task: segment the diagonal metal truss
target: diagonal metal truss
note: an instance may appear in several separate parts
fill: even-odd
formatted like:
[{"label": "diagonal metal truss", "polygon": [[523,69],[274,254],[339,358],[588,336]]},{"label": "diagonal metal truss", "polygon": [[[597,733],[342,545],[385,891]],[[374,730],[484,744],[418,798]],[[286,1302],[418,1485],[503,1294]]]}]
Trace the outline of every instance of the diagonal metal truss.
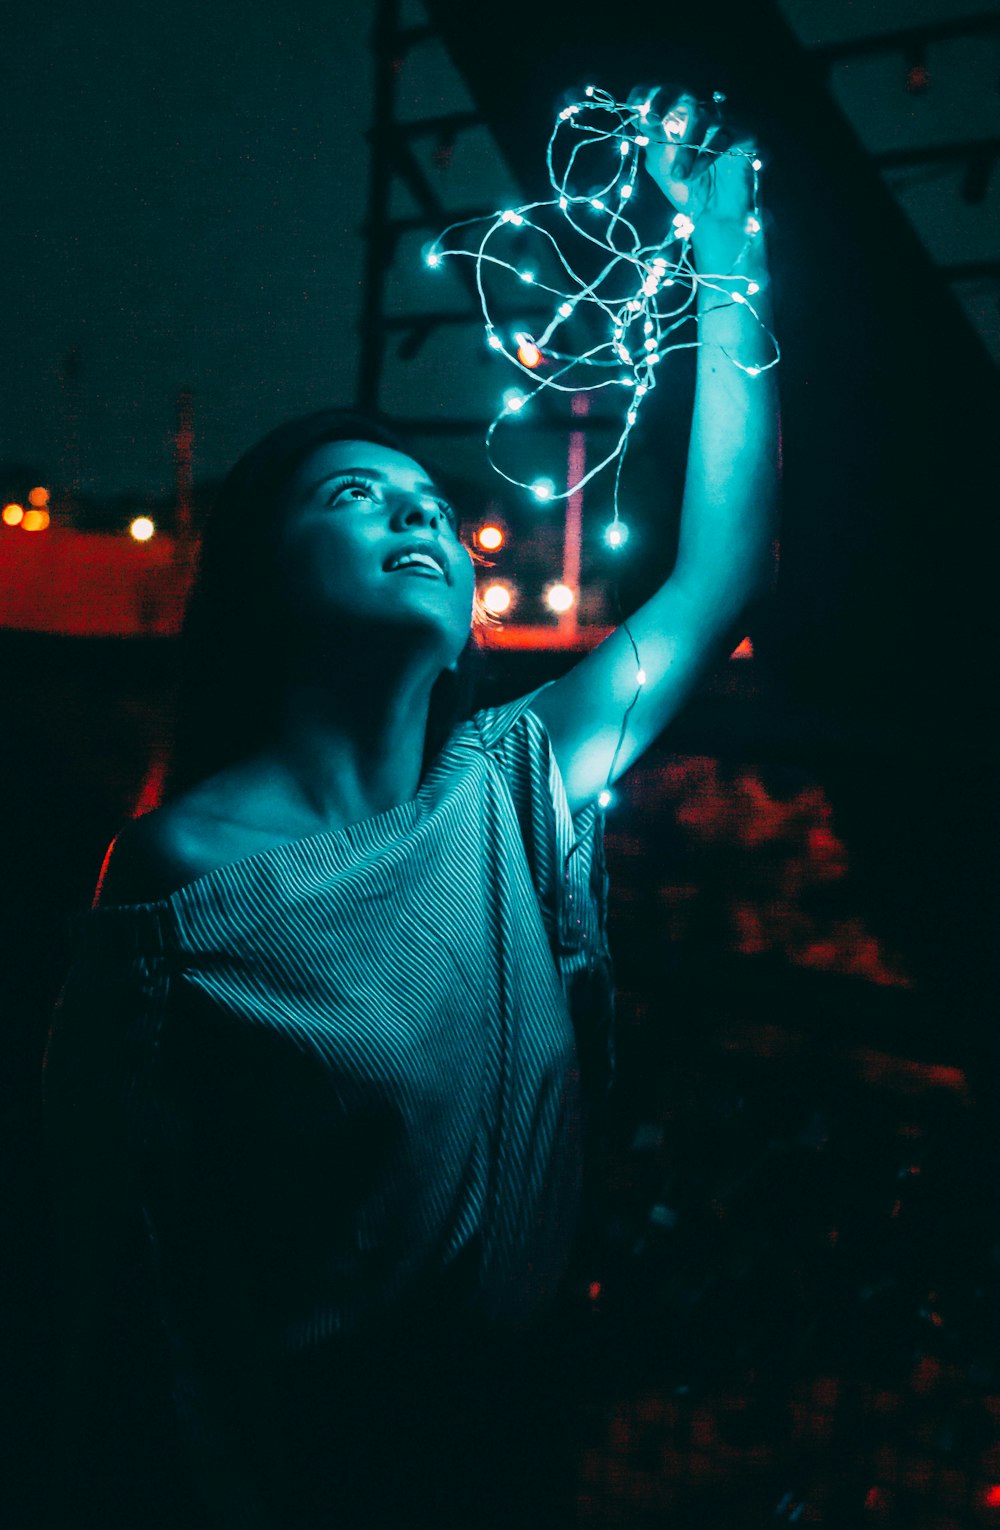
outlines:
[{"label": "diagonal metal truss", "polygon": [[[928,47],[939,42],[1000,35],[1000,13],[974,14],[811,47],[808,51],[826,76],[835,65],[850,60],[888,55],[899,56],[908,79],[917,71],[926,72]],[[966,204],[977,205],[985,200],[1000,154],[1000,137],[927,144],[870,154],[871,161],[882,171],[926,165],[957,163],[966,168],[957,193]],[[941,277],[950,284],[967,281],[1000,277],[1000,260],[983,260],[935,266]]]},{"label": "diagonal metal truss", "polygon": [[[386,313],[387,286],[402,236],[421,228],[436,233],[452,222],[489,215],[491,207],[447,206],[417,158],[413,144],[430,137],[446,148],[460,133],[484,123],[479,112],[462,111],[403,121],[399,119],[397,82],[402,62],[413,48],[440,38],[434,25],[404,26],[401,22],[401,0],[377,0],[371,43],[374,60],[373,120],[367,136],[370,147],[369,184],[366,216],[361,230],[365,239],[364,290],[360,323],[360,352],[356,396],[359,408],[377,411],[390,339],[399,337],[395,355],[402,360],[413,359],[437,328],[482,324],[482,313],[472,264],[462,261],[452,266],[469,297],[467,309],[419,310],[393,314]],[[481,435],[491,422],[485,418],[408,418],[397,423],[418,435]],[[417,213],[405,217],[391,215],[393,181],[403,183],[417,207]],[[519,306],[516,315],[495,304],[498,319],[548,320],[548,309]],[[566,423],[541,411],[535,421],[536,428],[566,431]]]},{"label": "diagonal metal truss", "polygon": [[[357,400],[362,409],[377,410],[389,338],[398,334],[397,356],[411,360],[437,328],[483,322],[473,269],[463,261],[454,268],[470,299],[467,310],[423,310],[391,315],[385,313],[387,284],[402,236],[418,228],[436,232],[451,222],[488,214],[488,207],[447,207],[414,153],[414,143],[430,136],[446,147],[463,131],[482,124],[477,112],[461,111],[402,122],[397,113],[397,80],[401,64],[411,49],[437,37],[433,26],[403,26],[400,20],[401,0],[377,0],[376,17],[371,36],[375,77],[373,122],[369,132],[370,160],[367,214],[362,229],[366,243]],[[407,420],[404,424],[420,434],[477,434],[490,423],[481,419]],[[419,210],[415,215],[393,217],[390,210],[393,180],[403,183]]]}]

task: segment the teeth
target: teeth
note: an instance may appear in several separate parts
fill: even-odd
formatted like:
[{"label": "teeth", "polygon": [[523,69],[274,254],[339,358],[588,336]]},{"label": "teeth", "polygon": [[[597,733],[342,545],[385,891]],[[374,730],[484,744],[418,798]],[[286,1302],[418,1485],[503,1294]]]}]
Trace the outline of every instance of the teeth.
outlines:
[{"label": "teeth", "polygon": [[438,573],[444,573],[439,564],[430,555],[421,553],[409,553],[397,559],[393,560],[389,567],[390,572],[413,563],[428,566]]}]

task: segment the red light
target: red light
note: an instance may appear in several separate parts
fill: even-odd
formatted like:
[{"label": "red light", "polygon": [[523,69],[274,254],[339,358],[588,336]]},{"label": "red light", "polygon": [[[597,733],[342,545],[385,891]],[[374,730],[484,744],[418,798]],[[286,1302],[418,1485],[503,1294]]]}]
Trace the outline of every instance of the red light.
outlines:
[{"label": "red light", "polygon": [[593,1281],[589,1283],[588,1292],[590,1300],[595,1301],[600,1297],[602,1288],[600,1281]]},{"label": "red light", "polygon": [[986,1507],[995,1508],[1000,1508],[1000,1484],[991,1484],[983,1490],[983,1502]]},{"label": "red light", "polygon": [[537,367],[543,359],[542,354],[536,345],[525,337],[518,346],[517,359],[526,367],[532,369]]}]

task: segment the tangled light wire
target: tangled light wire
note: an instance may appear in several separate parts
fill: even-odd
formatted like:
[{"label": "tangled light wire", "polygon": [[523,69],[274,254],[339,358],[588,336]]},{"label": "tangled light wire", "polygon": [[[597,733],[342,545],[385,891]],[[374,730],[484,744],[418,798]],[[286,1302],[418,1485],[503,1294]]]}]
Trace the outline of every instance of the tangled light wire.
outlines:
[{"label": "tangled light wire", "polygon": [[[628,538],[628,528],[619,515],[619,488],[629,440],[643,404],[656,387],[658,366],[671,351],[698,348],[706,342],[680,337],[686,326],[698,327],[697,287],[719,293],[724,302],[743,305],[772,343],[774,356],[763,365],[748,365],[724,350],[731,363],[752,378],[778,364],[779,344],[751,301],[759,284],[737,269],[761,228],[759,196],[761,162],[754,150],[738,147],[713,150],[708,135],[700,152],[746,158],[753,175],[752,210],[745,223],[745,241],[727,273],[696,272],[690,257],[694,221],[678,211],[664,240],[646,246],[626,213],[636,193],[641,151],[651,142],[653,98],[637,104],[616,101],[610,93],[588,85],[583,98],[558,112],[546,151],[548,178],[556,197],[450,224],[424,251],[425,264],[434,269],[449,257],[473,258],[488,345],[530,381],[531,389],[509,388],[486,434],[487,460],[500,477],[547,503],[568,498],[615,462],[612,521],[603,534],[608,547],[618,549]],[[524,416],[545,391],[575,395],[609,388],[628,389],[623,427],[611,452],[560,493],[548,478],[526,482],[504,471],[494,458],[494,438],[500,425]],[[552,317],[536,336],[520,328],[506,339],[492,317],[484,278],[486,267],[500,267],[552,301]],[[517,264],[489,250],[498,235],[533,231],[547,243],[566,277],[565,287],[540,281],[530,265]],[[558,238],[531,215],[553,208],[573,233],[605,257],[595,277],[576,272]],[[611,160],[597,186],[584,192],[572,189],[582,151],[595,149]],[[622,622],[637,658],[637,692],[626,712],[605,788],[597,799],[602,810],[611,799],[610,786],[630,715],[646,678],[627,622]],[[597,340],[582,351],[564,348],[566,327],[580,328],[584,318],[596,321]],[[456,231],[484,221],[489,223],[476,248],[449,247],[445,242]],[[682,139],[685,121],[671,111],[660,123],[667,142]],[[560,175],[556,169],[556,141],[566,134],[577,136]],[[716,105],[726,98],[716,91]]]}]

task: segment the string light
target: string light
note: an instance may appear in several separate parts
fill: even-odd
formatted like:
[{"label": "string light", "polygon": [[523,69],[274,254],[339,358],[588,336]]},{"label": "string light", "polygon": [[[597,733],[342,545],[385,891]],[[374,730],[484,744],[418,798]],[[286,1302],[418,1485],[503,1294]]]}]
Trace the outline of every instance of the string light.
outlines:
[{"label": "string light", "polygon": [[[703,154],[743,158],[752,178],[752,209],[744,224],[745,241],[727,272],[695,271],[690,255],[696,222],[684,211],[674,214],[665,238],[645,246],[630,214],[640,191],[638,149],[650,145],[653,97],[638,104],[617,101],[611,94],[588,84],[582,100],[566,104],[557,114],[545,155],[552,198],[449,225],[424,254],[429,268],[455,257],[472,259],[490,347],[523,372],[547,361],[544,370],[532,372],[530,392],[508,389],[486,433],[487,460],[503,479],[547,504],[570,497],[614,463],[612,523],[604,530],[604,542],[613,552],[625,544],[629,531],[619,517],[619,487],[628,444],[643,405],[656,387],[660,365],[674,350],[700,348],[697,288],[705,288],[741,305],[770,342],[773,354],[765,363],[748,365],[724,349],[721,354],[749,378],[756,378],[780,361],[779,345],[750,300],[761,288],[738,269],[761,229],[759,183],[762,162],[754,148],[700,146]],[[546,479],[524,480],[504,471],[496,459],[503,421],[530,408],[540,393],[578,395],[623,384],[632,387],[621,430],[608,453],[560,492]],[[510,351],[493,323],[487,274],[508,272],[552,302],[551,319],[535,336],[516,334]],[[539,240],[553,258],[541,280],[534,269],[517,266],[496,247],[512,229]],[[636,696],[626,712],[608,779],[609,787],[630,714],[645,678],[627,621],[622,623],[635,651],[638,676]],[[679,142],[686,126],[682,116],[670,112],[658,125],[666,138]],[[458,230],[486,223],[478,243],[466,249],[451,242]],[[578,269],[574,248],[603,257],[597,274]],[[581,160],[593,171],[595,159],[604,166],[581,187]],[[567,329],[584,340],[585,348],[572,349]],[[606,789],[598,799],[603,805],[612,798]],[[715,91],[712,100],[719,105],[726,97]],[[564,599],[561,586],[549,598]]]}]

